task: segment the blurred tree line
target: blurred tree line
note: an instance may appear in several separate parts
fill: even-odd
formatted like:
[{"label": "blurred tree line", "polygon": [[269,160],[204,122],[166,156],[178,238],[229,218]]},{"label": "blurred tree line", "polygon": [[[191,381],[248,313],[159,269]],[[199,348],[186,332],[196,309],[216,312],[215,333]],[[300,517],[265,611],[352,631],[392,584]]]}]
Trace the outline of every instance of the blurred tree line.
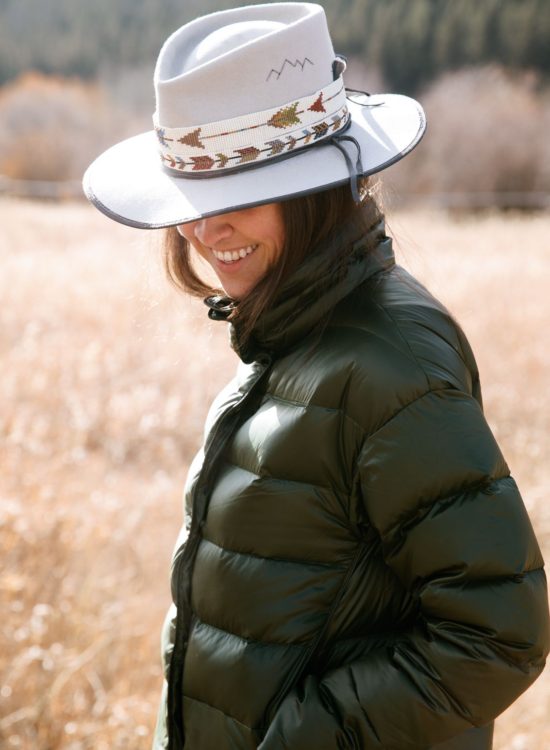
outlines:
[{"label": "blurred tree line", "polygon": [[[377,69],[389,88],[413,94],[444,72],[468,66],[498,63],[512,70],[534,69],[547,76],[550,72],[550,0],[396,0],[323,0],[336,48],[339,53],[362,57],[368,65]],[[154,61],[162,42],[171,31],[193,18],[209,12],[252,3],[223,0],[71,0],[0,0],[0,85],[32,68],[48,74],[76,76],[90,79],[105,75],[106,71]]]}]

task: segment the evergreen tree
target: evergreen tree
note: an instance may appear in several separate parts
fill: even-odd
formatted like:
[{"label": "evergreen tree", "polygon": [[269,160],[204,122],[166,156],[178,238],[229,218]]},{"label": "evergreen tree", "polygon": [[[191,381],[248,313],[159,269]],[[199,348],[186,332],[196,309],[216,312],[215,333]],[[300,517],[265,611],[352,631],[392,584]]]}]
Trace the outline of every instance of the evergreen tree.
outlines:
[{"label": "evergreen tree", "polygon": [[[327,12],[336,50],[342,54],[360,56],[366,64],[382,71],[388,87],[413,93],[443,71],[495,61],[512,69],[533,69],[550,76],[550,0],[366,0],[321,0]],[[40,0],[0,0],[0,84],[29,69],[60,75],[75,75],[90,78],[105,70],[145,64],[154,60],[164,39],[174,29],[198,15],[254,2],[250,0],[118,0]]]}]

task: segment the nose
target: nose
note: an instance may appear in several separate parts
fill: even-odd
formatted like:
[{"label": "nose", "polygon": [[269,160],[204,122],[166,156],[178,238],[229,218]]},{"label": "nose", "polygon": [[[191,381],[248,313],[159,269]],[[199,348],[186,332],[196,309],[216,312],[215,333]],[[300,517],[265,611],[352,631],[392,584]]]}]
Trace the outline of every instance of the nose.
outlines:
[{"label": "nose", "polygon": [[231,237],[233,232],[233,228],[231,224],[223,214],[217,216],[204,218],[196,222],[193,231],[197,239],[204,245],[211,248],[216,247],[216,245]]}]

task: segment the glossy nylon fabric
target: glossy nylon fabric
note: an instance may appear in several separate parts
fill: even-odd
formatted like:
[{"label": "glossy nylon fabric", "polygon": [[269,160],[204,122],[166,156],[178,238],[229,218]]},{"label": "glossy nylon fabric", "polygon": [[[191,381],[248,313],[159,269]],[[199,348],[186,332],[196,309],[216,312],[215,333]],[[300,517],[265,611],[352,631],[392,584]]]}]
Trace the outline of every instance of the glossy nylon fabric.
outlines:
[{"label": "glossy nylon fabric", "polygon": [[548,648],[548,612],[543,560],[516,486],[483,415],[477,369],[466,338],[442,306],[395,263],[390,241],[378,226],[367,238],[350,246],[342,272],[335,272],[334,243],[317,249],[287,282],[276,304],[265,314],[247,347],[233,328],[232,343],[244,361],[233,381],[220,393],[209,412],[204,445],[191,466],[186,492],[189,537],[177,545],[171,577],[175,607],[168,614],[164,635],[165,672],[171,680],[171,698],[162,701],[154,747],[193,750],[407,750],[486,750],[491,747],[492,720],[539,676]]}]

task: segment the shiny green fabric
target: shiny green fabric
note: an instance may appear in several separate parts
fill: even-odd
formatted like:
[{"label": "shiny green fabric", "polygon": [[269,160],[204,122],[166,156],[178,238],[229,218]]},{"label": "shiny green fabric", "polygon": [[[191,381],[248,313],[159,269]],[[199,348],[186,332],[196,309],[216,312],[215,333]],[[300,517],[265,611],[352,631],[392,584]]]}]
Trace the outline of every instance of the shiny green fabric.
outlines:
[{"label": "shiny green fabric", "polygon": [[[548,608],[543,563],[527,514],[507,466],[483,416],[476,364],[464,335],[440,304],[394,262],[390,239],[372,235],[347,251],[344,265],[335,266],[335,247],[329,244],[307,260],[285,285],[277,303],[261,319],[252,342],[243,343],[234,329],[232,342],[245,361],[210,409],[204,447],[191,466],[186,501],[193,518],[187,544],[178,544],[173,569],[173,593],[186,634],[183,666],[172,658],[175,609],[167,619],[164,650],[167,669],[183,669],[181,700],[186,750],[428,750],[486,750],[491,747],[492,720],[539,676],[548,648]],[[167,747],[167,705],[162,702],[154,748]]]}]

